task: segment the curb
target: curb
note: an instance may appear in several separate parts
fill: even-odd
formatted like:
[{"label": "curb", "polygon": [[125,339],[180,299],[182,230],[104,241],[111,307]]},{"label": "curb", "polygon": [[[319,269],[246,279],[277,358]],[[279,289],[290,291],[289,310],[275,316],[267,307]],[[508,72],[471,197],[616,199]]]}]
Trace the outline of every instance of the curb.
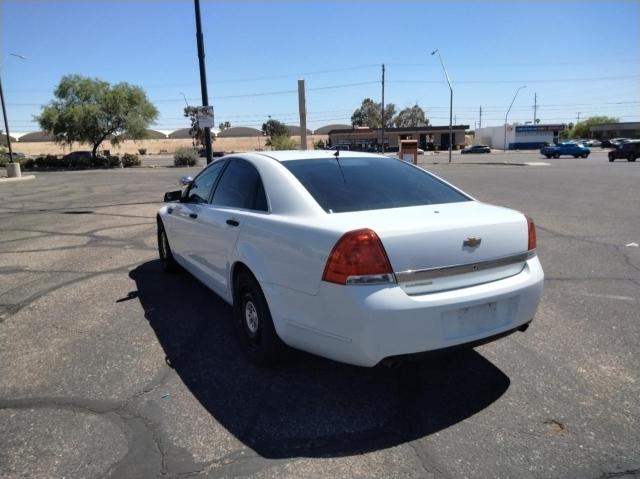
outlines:
[{"label": "curb", "polygon": [[0,184],[3,183],[7,183],[25,181],[32,180],[36,179],[34,175],[25,175],[23,176],[11,178],[4,177],[0,177]]}]

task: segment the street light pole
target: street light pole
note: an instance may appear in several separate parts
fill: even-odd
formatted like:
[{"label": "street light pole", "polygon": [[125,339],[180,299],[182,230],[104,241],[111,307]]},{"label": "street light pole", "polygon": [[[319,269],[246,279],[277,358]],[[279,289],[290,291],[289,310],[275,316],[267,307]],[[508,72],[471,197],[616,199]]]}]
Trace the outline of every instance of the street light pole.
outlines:
[{"label": "street light pole", "polygon": [[450,91],[450,110],[449,133],[449,164],[452,160],[452,144],[453,140],[452,125],[453,114],[452,113],[453,91],[447,71],[440,53],[438,48],[437,50],[431,51],[431,56],[437,53],[445,75]]},{"label": "street light pole", "polygon": [[[197,47],[198,51],[200,77],[202,100],[202,106],[209,106],[206,78],[206,75],[204,45],[201,21],[200,8],[200,4],[199,0],[194,0],[196,24]],[[212,160],[212,149],[210,129],[209,127],[204,127],[204,135],[206,154],[206,161],[208,165]]]},{"label": "street light pole", "polygon": [[503,148],[505,153],[507,150],[507,127],[508,115],[515,100],[520,90],[526,88],[526,84],[525,86],[520,86],[520,87],[516,89],[514,96],[508,110],[507,111],[505,116],[504,135],[504,143]]},{"label": "street light pole", "polygon": [[[4,97],[2,86],[1,75],[0,78],[0,101],[3,112],[3,116],[4,120],[5,130],[7,145],[9,153],[9,162],[13,164],[13,156],[11,143],[10,138],[10,133]],[[0,67],[0,71],[4,65],[9,58],[11,56],[19,58],[23,60],[27,60],[27,58],[21,55],[14,53],[10,53],[3,61]]]}]

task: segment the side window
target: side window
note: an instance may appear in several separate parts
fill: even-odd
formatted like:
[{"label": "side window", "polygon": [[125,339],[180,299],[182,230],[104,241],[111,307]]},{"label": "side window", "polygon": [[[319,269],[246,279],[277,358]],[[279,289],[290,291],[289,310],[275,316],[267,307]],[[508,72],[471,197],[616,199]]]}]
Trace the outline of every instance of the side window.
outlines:
[{"label": "side window", "polygon": [[212,205],[238,208],[261,211],[268,211],[268,207],[263,185],[259,173],[253,165],[243,160],[231,160],[231,162],[224,172],[216,189],[212,201]]},{"label": "side window", "polygon": [[193,183],[191,184],[187,193],[186,200],[187,202],[196,203],[207,203],[216,180],[220,173],[226,161],[220,161],[215,163],[214,163],[194,179]]}]

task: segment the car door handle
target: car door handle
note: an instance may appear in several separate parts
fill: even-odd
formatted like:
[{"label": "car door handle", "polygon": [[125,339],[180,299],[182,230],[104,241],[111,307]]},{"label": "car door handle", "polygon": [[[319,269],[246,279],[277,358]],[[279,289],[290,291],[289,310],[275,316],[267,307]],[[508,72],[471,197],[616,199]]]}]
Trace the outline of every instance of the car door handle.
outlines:
[{"label": "car door handle", "polygon": [[239,226],[239,222],[237,220],[231,219],[227,219],[226,222],[228,225],[236,227]]},{"label": "car door handle", "polygon": [[194,213],[190,213],[189,216],[191,218],[196,219],[198,216],[198,214]]}]

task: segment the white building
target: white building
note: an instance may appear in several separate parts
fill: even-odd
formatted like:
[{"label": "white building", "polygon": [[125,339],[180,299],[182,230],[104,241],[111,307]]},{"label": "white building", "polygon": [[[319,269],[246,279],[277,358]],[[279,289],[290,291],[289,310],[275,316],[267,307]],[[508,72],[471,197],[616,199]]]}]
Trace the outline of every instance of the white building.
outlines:
[{"label": "white building", "polygon": [[[496,149],[517,149],[522,150],[533,149],[537,149],[549,143],[557,143],[559,138],[559,133],[567,127],[564,124],[510,125],[499,126],[479,128],[475,130],[474,144],[484,144]],[[505,128],[506,130],[506,145],[505,142]]]}]

